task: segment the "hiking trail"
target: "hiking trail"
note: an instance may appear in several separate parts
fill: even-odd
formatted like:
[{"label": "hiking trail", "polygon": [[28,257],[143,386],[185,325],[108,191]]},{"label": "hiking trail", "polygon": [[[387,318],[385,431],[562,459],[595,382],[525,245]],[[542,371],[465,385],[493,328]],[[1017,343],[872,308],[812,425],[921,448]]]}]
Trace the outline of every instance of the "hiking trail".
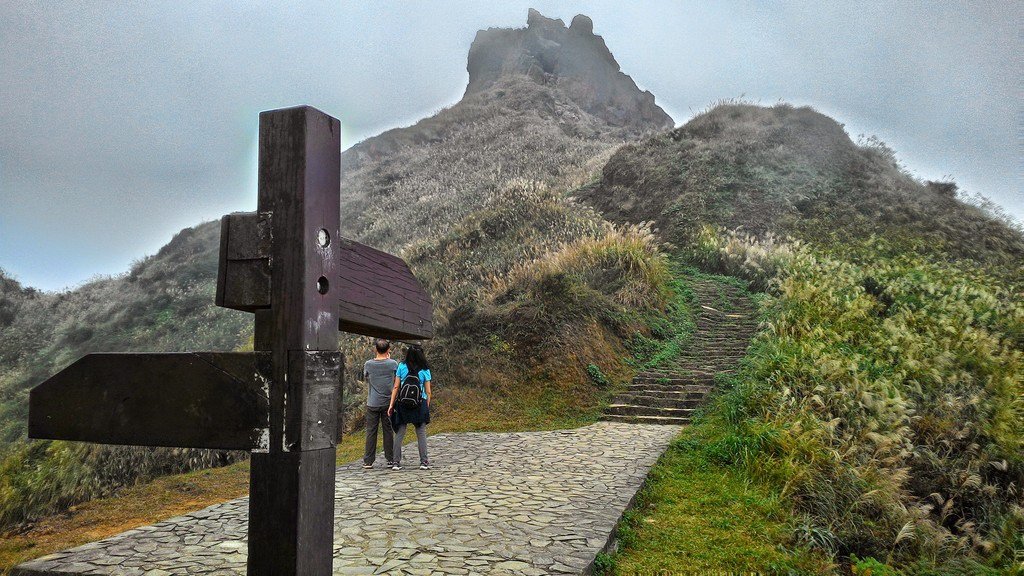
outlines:
[{"label": "hiking trail", "polygon": [[694,332],[680,353],[650,370],[643,371],[636,375],[626,390],[613,398],[602,419],[611,421],[635,423],[681,425],[689,423],[693,411],[702,403],[713,388],[716,374],[726,374],[734,372],[745,353],[758,326],[757,305],[746,292],[733,284],[698,277],[689,283],[693,294]]}]

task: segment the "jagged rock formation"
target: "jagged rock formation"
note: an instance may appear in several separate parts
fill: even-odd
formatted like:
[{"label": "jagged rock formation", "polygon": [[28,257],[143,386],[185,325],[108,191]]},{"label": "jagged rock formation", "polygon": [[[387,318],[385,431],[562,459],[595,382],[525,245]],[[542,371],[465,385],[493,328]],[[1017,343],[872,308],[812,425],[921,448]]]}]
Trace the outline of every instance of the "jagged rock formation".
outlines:
[{"label": "jagged rock formation", "polygon": [[647,91],[641,91],[629,76],[621,72],[618,64],[601,36],[593,34],[593,21],[585,15],[577,15],[568,29],[560,19],[547,18],[531,8],[526,29],[490,29],[479,31],[470,49],[467,69],[470,77],[466,96],[484,92],[511,75],[525,76],[537,84],[557,87],[583,109],[613,125],[642,132],[655,128],[667,129],[673,126],[672,118],[655,104],[654,95]]},{"label": "jagged rock formation", "polygon": [[343,154],[342,208],[344,233],[385,249],[396,249],[421,239],[446,233],[511,180],[520,179],[542,182],[557,188],[573,188],[592,178],[609,153],[622,143],[673,126],[673,120],[655,104],[653,95],[642,91],[620,68],[601,37],[593,35],[591,19],[578,15],[569,29],[559,20],[551,20],[531,10],[526,28],[480,30],[470,49],[467,67],[471,78],[462,101],[410,127],[392,130],[354,146]]}]

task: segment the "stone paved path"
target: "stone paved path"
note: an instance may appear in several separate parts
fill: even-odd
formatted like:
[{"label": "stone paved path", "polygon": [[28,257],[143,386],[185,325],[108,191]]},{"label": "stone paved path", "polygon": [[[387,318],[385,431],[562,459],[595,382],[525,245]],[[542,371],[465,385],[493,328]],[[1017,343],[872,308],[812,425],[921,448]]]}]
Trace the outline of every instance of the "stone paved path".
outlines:
[{"label": "stone paved path", "polygon": [[[430,437],[428,443],[435,466],[430,472],[407,468],[398,472],[378,468],[363,471],[359,461],[339,468],[336,485],[334,574],[473,574],[506,575],[579,574],[589,569],[597,553],[606,546],[613,528],[643,482],[647,472],[680,428],[601,422],[584,428],[549,432],[444,434]],[[245,571],[247,498],[241,498],[26,563],[15,569],[15,576],[81,574],[118,576],[188,574],[244,575]],[[416,461],[414,444],[404,453]]]}]

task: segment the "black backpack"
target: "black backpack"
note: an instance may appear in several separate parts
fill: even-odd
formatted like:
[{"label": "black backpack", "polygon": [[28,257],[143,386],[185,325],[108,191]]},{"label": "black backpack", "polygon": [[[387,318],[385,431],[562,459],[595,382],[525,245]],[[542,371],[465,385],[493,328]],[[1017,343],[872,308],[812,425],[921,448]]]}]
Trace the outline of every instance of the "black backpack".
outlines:
[{"label": "black backpack", "polygon": [[397,401],[399,406],[406,409],[415,409],[420,406],[421,398],[421,390],[418,375],[410,373],[405,377],[400,386]]}]

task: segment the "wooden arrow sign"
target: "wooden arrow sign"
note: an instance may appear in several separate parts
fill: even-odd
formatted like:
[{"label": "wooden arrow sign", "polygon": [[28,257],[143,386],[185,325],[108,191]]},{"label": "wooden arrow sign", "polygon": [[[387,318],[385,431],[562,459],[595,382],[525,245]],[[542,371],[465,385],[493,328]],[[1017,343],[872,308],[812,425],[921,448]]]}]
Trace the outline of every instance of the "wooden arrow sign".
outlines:
[{"label": "wooden arrow sign", "polygon": [[57,439],[112,444],[249,450],[266,449],[268,429],[268,395],[269,353],[139,353],[135,354],[89,354],[31,390],[29,402],[29,437],[34,438]]},{"label": "wooden arrow sign", "polygon": [[338,249],[339,269],[339,329],[345,332],[392,339],[429,339],[433,337],[432,314],[432,302],[406,263],[400,258],[357,242],[343,238]]},{"label": "wooden arrow sign", "polygon": [[[346,238],[324,243],[337,265],[337,274],[327,284],[338,297],[338,314],[339,330],[356,334],[393,339],[431,339],[433,335],[431,300],[408,266],[401,258]],[[231,213],[222,218],[220,263],[216,303],[221,306],[249,312],[269,308],[273,268],[270,259],[272,213]]]}]

